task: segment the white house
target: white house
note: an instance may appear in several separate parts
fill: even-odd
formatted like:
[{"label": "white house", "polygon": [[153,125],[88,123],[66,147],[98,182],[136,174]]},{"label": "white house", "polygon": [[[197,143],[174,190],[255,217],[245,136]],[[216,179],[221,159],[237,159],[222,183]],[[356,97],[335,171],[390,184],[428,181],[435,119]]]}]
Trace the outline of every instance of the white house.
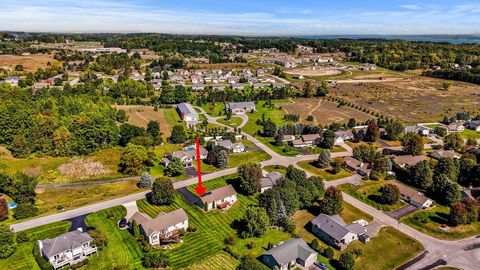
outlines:
[{"label": "white house", "polygon": [[294,266],[299,266],[300,269],[310,269],[314,264],[317,260],[318,253],[309,247],[303,239],[299,238],[293,238],[288,241],[284,243],[282,242],[273,248],[269,250],[262,255],[262,260],[265,265],[272,269],[286,270],[291,269],[298,268]]},{"label": "white house", "polygon": [[233,143],[229,140],[220,140],[215,142],[215,146],[220,146],[224,147],[229,150],[230,150],[234,153],[240,153],[245,152],[245,146],[241,143]]},{"label": "white house", "polygon": [[159,245],[163,243],[172,242],[179,242],[180,240],[179,236],[181,230],[186,230],[188,227],[188,217],[185,211],[181,208],[168,213],[161,212],[157,217],[153,219],[149,216],[141,212],[137,212],[131,217],[129,221],[131,226],[134,219],[135,220],[144,236],[148,241],[152,245]]},{"label": "white house", "polygon": [[457,122],[453,122],[455,123],[452,123],[448,125],[447,124],[447,128],[448,132],[463,132],[465,130],[465,126],[461,123]]},{"label": "white house", "polygon": [[18,86],[18,83],[20,79],[18,76],[10,76],[6,78],[5,79],[5,83],[8,83],[12,85],[13,86]]},{"label": "white house", "polygon": [[[184,150],[180,151],[176,151],[171,154],[167,155],[162,161],[162,163],[166,166],[168,166],[170,162],[174,157],[180,159],[184,165],[185,167],[189,167],[193,166],[194,160],[195,162],[197,157],[196,154],[196,150]],[[207,158],[208,151],[204,148],[200,146],[200,159],[203,160]]]},{"label": "white house", "polygon": [[58,269],[67,266],[76,264],[86,259],[90,255],[97,252],[97,247],[91,246],[91,242],[94,239],[80,228],[78,230],[72,231],[51,239],[38,240],[38,246],[40,254],[52,265],[54,269]]},{"label": "white house", "polygon": [[237,193],[232,185],[228,185],[212,190],[201,197],[197,200],[196,204],[202,208],[206,211],[212,210],[216,208],[220,210],[228,210],[237,200]]},{"label": "white house", "polygon": [[480,120],[470,120],[472,121],[468,121],[467,124],[466,124],[469,129],[474,130],[478,132],[480,132]]},{"label": "white house", "polygon": [[410,204],[418,208],[422,208],[424,209],[429,207],[433,204],[432,200],[416,190],[405,185],[397,183],[393,184],[395,185],[399,188],[401,199]]},{"label": "white house", "polygon": [[243,114],[247,112],[247,111],[251,111],[256,109],[255,103],[253,102],[230,102],[226,104],[226,110],[230,110],[233,114]]},{"label": "white house", "polygon": [[182,120],[186,122],[194,122],[199,121],[199,117],[197,113],[193,107],[188,103],[180,103],[179,105],[178,103],[176,110]]}]

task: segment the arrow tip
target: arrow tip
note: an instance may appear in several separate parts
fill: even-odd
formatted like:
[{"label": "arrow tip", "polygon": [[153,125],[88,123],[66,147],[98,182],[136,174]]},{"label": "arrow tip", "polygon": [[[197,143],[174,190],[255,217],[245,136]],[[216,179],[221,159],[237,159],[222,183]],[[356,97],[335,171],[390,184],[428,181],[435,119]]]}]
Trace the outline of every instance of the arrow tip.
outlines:
[{"label": "arrow tip", "polygon": [[203,196],[204,192],[205,194],[206,189],[207,188],[202,186],[198,186],[194,188],[196,192],[200,197]]}]

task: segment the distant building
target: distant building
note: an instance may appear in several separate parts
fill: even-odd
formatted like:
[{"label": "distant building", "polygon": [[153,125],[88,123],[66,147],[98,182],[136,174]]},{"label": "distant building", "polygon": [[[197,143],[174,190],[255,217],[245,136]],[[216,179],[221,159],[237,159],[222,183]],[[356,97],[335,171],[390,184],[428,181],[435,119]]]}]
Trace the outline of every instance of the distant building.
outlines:
[{"label": "distant building", "polygon": [[215,209],[224,210],[228,210],[237,200],[237,193],[232,185],[228,185],[212,190],[201,197],[197,200],[196,204],[206,211],[209,211]]},{"label": "distant building", "polygon": [[299,238],[293,238],[286,242],[278,244],[277,246],[269,250],[262,255],[262,260],[265,265],[272,269],[286,270],[296,268],[296,265],[302,269],[308,269],[313,266],[317,259],[318,253],[309,247],[303,239]]},{"label": "distant building", "polygon": [[332,246],[341,250],[345,248],[352,242],[356,240],[360,240],[364,243],[368,242],[369,240],[366,229],[364,228],[368,223],[362,220],[362,222],[358,221],[350,224],[346,224],[342,218],[338,215],[334,215],[330,216],[322,213],[318,216],[311,222],[312,226],[312,232],[326,243]]},{"label": "distant building", "polygon": [[283,176],[281,173],[277,172],[271,172],[267,174],[266,175],[266,176],[261,179],[261,193],[271,188],[276,184],[279,179],[283,178]]},{"label": "distant building", "polygon": [[[185,167],[192,167],[197,158],[196,154],[196,150],[183,150],[181,151],[176,151],[171,154],[166,155],[166,156],[161,162],[164,166],[168,166],[171,161],[174,157],[179,159],[183,163]],[[200,146],[200,159],[202,160],[207,158],[208,151],[204,148]]]},{"label": "distant building", "polygon": [[346,156],[344,159],[345,164],[346,168],[357,173],[362,176],[366,176],[370,175],[371,169],[368,163],[364,163],[352,157]]},{"label": "distant building", "polygon": [[428,159],[424,156],[416,156],[408,155],[404,155],[402,156],[397,156],[393,157],[393,162],[397,165],[402,168],[404,168],[407,166],[411,167],[416,165],[417,164],[422,161],[427,161]]},{"label": "distant building", "polygon": [[370,71],[378,69],[376,68],[378,67],[374,64],[371,64],[367,63],[362,65],[358,68],[361,70],[366,71]]},{"label": "distant building", "polygon": [[178,104],[176,109],[182,121],[189,122],[195,122],[199,121],[199,117],[197,113],[193,107],[188,103],[181,103],[179,104]]},{"label": "distant building", "polygon": [[451,150],[437,150],[427,154],[431,157],[438,160],[444,158],[450,158],[459,159],[460,157],[460,155],[456,154],[455,151]]},{"label": "distant building", "polygon": [[447,125],[447,128],[448,132],[463,132],[465,129],[465,127],[462,123],[458,122],[453,122],[455,123],[450,123],[452,124]]},{"label": "distant building", "polygon": [[394,183],[399,189],[401,197],[401,199],[410,204],[418,208],[426,208],[430,207],[433,203],[433,201],[421,193],[414,189],[402,184],[398,183]]},{"label": "distant building", "polygon": [[466,123],[467,128],[473,130],[478,131],[476,132],[480,132],[480,120],[471,120]]},{"label": "distant building", "polygon": [[253,102],[230,102],[226,104],[226,110],[230,110],[233,114],[243,114],[245,113],[256,109],[255,103]]},{"label": "distant building", "polygon": [[13,86],[18,86],[18,85],[20,78],[21,77],[15,76],[10,76],[5,78],[4,82],[9,84]]},{"label": "distant building", "polygon": [[303,134],[305,135],[301,135],[301,137],[304,143],[310,145],[316,145],[320,139],[321,138],[319,134]]}]

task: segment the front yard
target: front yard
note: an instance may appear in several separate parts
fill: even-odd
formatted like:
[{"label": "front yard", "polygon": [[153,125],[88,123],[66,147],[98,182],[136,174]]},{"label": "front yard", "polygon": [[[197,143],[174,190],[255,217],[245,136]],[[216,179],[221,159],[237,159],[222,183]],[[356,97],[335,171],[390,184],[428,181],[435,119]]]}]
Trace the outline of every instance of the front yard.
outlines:
[{"label": "front yard", "polygon": [[330,168],[322,169],[318,168],[314,166],[315,160],[311,161],[302,161],[297,163],[297,165],[309,172],[315,175],[321,176],[325,178],[326,181],[338,180],[339,179],[351,176],[352,174],[348,171],[344,169],[342,169],[339,173],[335,174],[331,172]]}]

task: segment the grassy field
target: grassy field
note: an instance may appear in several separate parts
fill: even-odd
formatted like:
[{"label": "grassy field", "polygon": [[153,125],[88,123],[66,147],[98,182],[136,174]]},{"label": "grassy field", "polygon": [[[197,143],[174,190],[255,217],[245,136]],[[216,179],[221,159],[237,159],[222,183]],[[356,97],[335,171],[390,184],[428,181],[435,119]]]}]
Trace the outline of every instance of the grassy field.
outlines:
[{"label": "grassy field", "polygon": [[204,104],[201,106],[204,110],[207,113],[213,116],[220,116],[224,114],[224,109],[225,107],[223,103],[222,102],[218,102],[216,103],[210,103]]},{"label": "grassy field", "polygon": [[324,177],[326,181],[330,181],[339,179],[351,176],[351,173],[344,169],[342,169],[339,173],[335,174],[330,173],[330,172],[329,168],[323,169],[318,168],[313,165],[315,161],[302,161],[298,163],[297,164],[297,165],[309,172],[316,175]]},{"label": "grassy field", "polygon": [[62,221],[45,225],[38,227],[25,231],[30,239],[28,243],[19,244],[15,253],[11,256],[6,259],[0,259],[0,269],[19,270],[27,269],[36,270],[40,270],[33,256],[32,251],[35,245],[37,240],[49,238],[53,238],[68,231],[71,225],[71,222]]},{"label": "grassy field", "polygon": [[465,129],[461,134],[463,138],[468,139],[476,139],[476,140],[480,139],[480,132],[477,132],[473,130],[467,129]]},{"label": "grassy field", "polygon": [[[161,212],[168,212],[180,208],[184,209],[189,217],[189,226],[197,228],[196,232],[187,234],[184,238],[184,243],[174,249],[165,251],[169,256],[172,263],[171,267],[175,268],[188,267],[192,264],[199,258],[215,258],[213,256],[218,255],[224,247],[223,241],[226,237],[235,235],[236,231],[230,226],[234,220],[241,218],[246,208],[250,205],[256,205],[258,201],[253,197],[246,197],[239,194],[238,197],[239,201],[227,212],[213,211],[207,213],[197,206],[188,205],[180,194],[176,194],[175,201],[171,206],[156,206],[149,204],[147,200],[141,200],[137,202],[140,210],[153,217],[157,216]],[[265,243],[263,239],[276,242],[289,239],[291,237],[289,234],[272,230],[267,233],[262,239],[245,239],[237,242],[232,248],[239,254],[257,256],[264,252]],[[204,182],[208,189],[213,189],[227,184],[228,180],[237,176],[234,175]],[[246,249],[243,243],[254,242],[255,249]],[[189,186],[189,190],[193,190],[193,186]],[[212,260],[210,263],[219,263]],[[217,258],[217,260],[223,260],[223,258]]]},{"label": "grassy field", "polygon": [[363,184],[359,186],[355,186],[351,184],[344,184],[339,186],[340,189],[346,193],[365,203],[370,205],[380,210],[387,212],[393,211],[402,207],[405,205],[401,200],[393,205],[389,205],[381,203],[380,200],[381,194],[380,189],[389,182],[381,179],[381,181],[363,181]]},{"label": "grassy field", "polygon": [[142,189],[138,188],[136,179],[131,181],[111,183],[96,185],[90,185],[65,188],[45,189],[37,189],[36,191],[37,195],[36,204],[40,211],[40,215],[58,212],[60,210],[66,210],[75,208],[98,202],[128,195],[142,191]]},{"label": "grassy field", "polygon": [[362,255],[356,259],[356,269],[383,270],[395,269],[410,260],[416,257],[423,249],[421,243],[405,234],[390,227],[383,227],[375,237],[371,238],[370,242],[364,244],[357,242],[352,243],[344,252],[349,252],[358,249],[362,251]]},{"label": "grassy field", "polygon": [[129,117],[128,119],[128,123],[138,126],[146,128],[149,121],[157,121],[160,125],[160,130],[166,138],[170,136],[172,127],[180,120],[177,113],[176,113],[175,109],[166,109],[166,108],[155,111],[152,106],[134,105],[117,105],[116,108],[126,111]]},{"label": "grassy field", "polygon": [[9,66],[13,71],[16,65],[21,65],[24,67],[24,71],[29,72],[35,72],[39,68],[47,68],[49,61],[52,65],[56,65],[60,66],[61,64],[60,62],[54,59],[52,55],[46,54],[37,54],[33,55],[22,56],[16,55],[0,55],[0,66]]},{"label": "grassy field", "polygon": [[122,206],[118,206],[111,208],[96,212],[86,217],[85,221],[88,226],[94,227],[104,233],[108,239],[108,243],[98,254],[98,256],[92,256],[85,269],[113,269],[117,268],[128,269],[143,269],[141,262],[142,252],[138,244],[128,230],[120,230],[118,227],[117,222],[126,215],[126,209]]},{"label": "grassy field", "polygon": [[[261,126],[256,125],[256,121],[262,119],[262,114],[265,114],[265,120],[271,119],[275,123],[279,126],[285,122],[283,118],[285,114],[285,111],[277,106],[273,108],[264,107],[265,102],[259,102],[256,106],[256,111],[253,113],[247,113],[249,119],[248,123],[244,126],[243,131],[251,135],[253,135],[258,131],[262,129]],[[274,103],[277,104],[281,104],[282,107],[284,103]]]},{"label": "grassy field", "polygon": [[266,171],[269,172],[275,171],[280,173],[284,175],[286,174],[287,167],[280,165],[269,165],[262,168]]},{"label": "grassy field", "polygon": [[217,121],[221,124],[226,125],[233,128],[236,127],[237,127],[242,123],[242,119],[238,117],[232,116],[230,120],[227,120],[223,118],[218,119]]},{"label": "grassy field", "polygon": [[222,251],[217,254],[204,259],[198,263],[193,264],[195,265],[188,266],[188,268],[182,268],[182,270],[206,270],[204,269],[213,270],[235,270],[239,263],[238,260],[237,260],[227,253]]},{"label": "grassy field", "polygon": [[424,233],[437,238],[450,240],[461,239],[480,234],[480,222],[476,222],[468,225],[460,225],[456,227],[452,227],[448,226],[449,222],[448,217],[449,211],[448,207],[437,204],[434,208],[426,210],[420,210],[401,219],[402,222]]}]

